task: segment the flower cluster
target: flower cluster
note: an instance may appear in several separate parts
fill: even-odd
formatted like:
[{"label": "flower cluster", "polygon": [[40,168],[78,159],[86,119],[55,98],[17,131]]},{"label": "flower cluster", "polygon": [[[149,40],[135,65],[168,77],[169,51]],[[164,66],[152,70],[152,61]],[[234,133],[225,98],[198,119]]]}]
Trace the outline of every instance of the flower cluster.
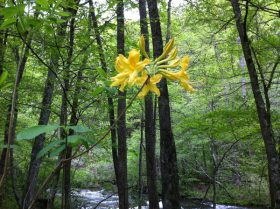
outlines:
[{"label": "flower cluster", "polygon": [[[139,46],[140,50],[133,49],[129,52],[128,58],[121,54],[116,58],[115,64],[115,68],[118,73],[117,75],[111,78],[112,82],[111,86],[118,86],[120,91],[124,91],[124,90],[127,85],[130,86],[136,85],[142,87],[142,89],[138,96],[143,98],[151,91],[160,97],[160,92],[156,84],[160,82],[163,77],[164,77],[172,81],[179,81],[181,86],[186,90],[190,92],[194,92],[195,91],[189,82],[189,77],[186,71],[189,63],[189,58],[190,57],[186,56],[181,59],[177,57],[178,53],[178,49],[174,45],[174,39],[171,39],[165,46],[161,55],[153,61],[149,57],[145,49],[145,43],[144,36],[142,35],[139,42]],[[180,64],[181,69],[178,71],[172,71],[167,69],[177,68]],[[145,58],[142,62],[140,59],[140,51],[141,51]]]}]

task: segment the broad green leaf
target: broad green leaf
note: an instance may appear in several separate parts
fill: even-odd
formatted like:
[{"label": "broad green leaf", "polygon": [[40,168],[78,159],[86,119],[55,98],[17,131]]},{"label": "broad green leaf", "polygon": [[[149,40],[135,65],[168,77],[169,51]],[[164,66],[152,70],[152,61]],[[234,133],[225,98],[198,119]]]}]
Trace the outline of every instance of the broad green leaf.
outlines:
[{"label": "broad green leaf", "polygon": [[8,7],[7,7],[0,9],[0,14],[4,16],[6,20],[7,19],[12,18],[17,15],[22,15],[24,14],[25,4],[17,4],[19,5]]},{"label": "broad green leaf", "polygon": [[66,20],[58,19],[56,21],[57,24],[60,24],[66,22]]},{"label": "broad green leaf", "polygon": [[63,17],[67,17],[71,16],[71,13],[67,12],[59,11],[60,12],[55,12],[55,14],[59,14],[58,15]]},{"label": "broad green leaf", "polygon": [[3,71],[1,76],[0,77],[0,85],[2,85],[4,83],[8,76],[8,72],[7,71]]},{"label": "broad green leaf", "polygon": [[71,147],[75,147],[81,144],[83,144],[86,148],[90,147],[88,146],[95,143],[95,142],[91,137],[87,137],[80,135],[70,135],[72,136],[68,136],[67,141],[70,145]]},{"label": "broad green leaf", "polygon": [[77,125],[75,126],[69,126],[66,128],[71,129],[77,133],[82,133],[89,132],[92,130],[87,127],[82,125]]},{"label": "broad green leaf", "polygon": [[51,152],[49,156],[52,157],[58,156],[66,147],[66,145],[64,144],[56,148]]},{"label": "broad green leaf", "polygon": [[46,155],[50,150],[54,148],[58,145],[64,144],[64,141],[60,140],[61,139],[56,139],[56,140],[50,143],[45,147],[38,153],[37,158],[38,159]]},{"label": "broad green leaf", "polygon": [[78,135],[72,135],[67,137],[67,142],[71,145],[69,146],[75,147],[82,143],[84,136]]},{"label": "broad green leaf", "polygon": [[99,68],[97,68],[97,70],[100,76],[104,78],[107,78],[107,74],[106,73],[103,69]]},{"label": "broad green leaf", "polygon": [[37,0],[37,2],[36,0],[37,4],[41,5],[42,7],[49,8],[49,4],[47,0]]},{"label": "broad green leaf", "polygon": [[8,18],[10,19],[5,19],[3,23],[1,24],[0,29],[1,30],[5,29],[16,23],[16,18]]},{"label": "broad green leaf", "polygon": [[97,87],[94,91],[92,95],[94,97],[95,97],[104,91],[106,89],[103,87]]},{"label": "broad green leaf", "polygon": [[17,140],[25,140],[32,139],[41,134],[45,133],[49,133],[59,128],[59,125],[39,125],[35,126],[32,126],[34,127],[27,128],[21,131],[17,136]]},{"label": "broad green leaf", "polygon": [[1,87],[0,88],[2,90],[3,90],[13,85],[13,83],[8,83],[6,84]]}]

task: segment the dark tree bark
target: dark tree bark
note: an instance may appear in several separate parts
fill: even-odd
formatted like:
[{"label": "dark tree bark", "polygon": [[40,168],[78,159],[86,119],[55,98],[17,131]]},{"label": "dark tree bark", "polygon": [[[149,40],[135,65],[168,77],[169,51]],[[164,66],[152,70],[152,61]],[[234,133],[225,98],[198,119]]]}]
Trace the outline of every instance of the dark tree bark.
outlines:
[{"label": "dark tree bark", "polygon": [[[109,119],[111,130],[111,134],[112,152],[113,162],[116,179],[117,183],[118,181],[118,162],[117,143],[117,138],[115,124],[115,120],[114,105],[113,98],[108,94],[107,98],[108,106]],[[93,5],[92,0],[89,0],[90,10],[90,15],[92,19],[92,24],[94,29],[96,41],[98,46],[99,57],[101,66],[104,72],[109,73],[109,70],[108,70],[104,52],[102,44],[101,35],[99,30],[98,23],[95,13]]]},{"label": "dark tree bark", "polygon": [[[157,182],[156,164],[155,155],[155,148],[156,144],[155,129],[153,103],[153,98],[150,92],[145,98],[145,134],[146,156],[147,181],[148,192],[149,206],[150,209],[157,209],[159,208],[157,188],[156,184]],[[149,55],[149,39],[147,19],[146,4],[146,0],[139,0],[140,25],[141,32],[145,37],[145,50]]]},{"label": "dark tree bark", "polygon": [[[2,30],[0,30],[0,76],[2,75],[3,71],[4,58],[5,50],[5,39],[6,33]],[[3,23],[4,17],[5,16],[0,15],[0,26]],[[1,1],[0,4],[0,9],[3,8],[4,8],[4,2]]]},{"label": "dark tree bark", "polygon": [[[36,192],[36,188],[41,161],[41,160],[37,158],[38,153],[43,149],[45,138],[45,134],[40,134],[42,135],[37,136],[32,147],[31,160],[29,166],[28,174],[26,179],[26,183],[24,187],[24,190],[22,198],[23,202],[22,203],[22,208],[27,209],[31,203]],[[54,72],[56,72],[59,64],[58,48],[52,52],[50,60],[50,64],[46,81],[43,94],[42,105],[43,108],[41,110],[38,125],[46,125],[48,124],[51,112],[51,106],[53,97],[54,85],[55,76]],[[61,24],[58,28],[57,37],[62,40],[65,36],[66,24]]]},{"label": "dark tree bark", "polygon": [[280,208],[280,183],[279,162],[279,158],[276,147],[275,141],[273,137],[273,133],[271,120],[269,103],[266,105],[260,89],[259,80],[256,69],[254,59],[253,61],[252,53],[246,27],[246,20],[248,13],[248,1],[246,4],[246,12],[244,22],[242,19],[242,14],[238,0],[231,0],[232,7],[236,18],[236,25],[239,35],[243,52],[247,67],[251,83],[251,85],[255,101],[258,116],[261,130],[262,136],[265,146],[268,164],[268,170],[270,187],[271,207],[274,208]]},{"label": "dark tree bark", "polygon": [[[68,9],[72,16],[70,20],[69,33],[69,39],[68,52],[66,64],[66,68],[64,70],[65,73],[64,78],[64,87],[62,95],[62,102],[61,109],[60,124],[65,126],[69,123],[67,122],[68,114],[67,108],[69,100],[68,97],[68,93],[70,89],[70,85],[69,81],[71,76],[70,73],[74,49],[75,27],[75,16],[78,10],[70,8],[72,9]],[[71,160],[68,160],[63,167],[63,181],[62,204],[62,209],[70,209],[71,205]],[[70,125],[76,125],[78,121],[77,120],[78,96],[76,94],[71,107],[72,108]],[[66,148],[64,158],[66,159],[72,157],[72,148],[68,145],[67,140],[67,134],[64,129],[61,134],[63,134],[61,138],[66,140]],[[77,6],[80,0],[76,0],[75,2]],[[81,81],[77,80],[77,84]],[[70,134],[74,134],[72,130]],[[75,89],[78,90],[80,89]]]},{"label": "dark tree bark", "polygon": [[[28,173],[22,199],[23,199],[22,207],[23,209],[27,209],[29,206],[35,194],[38,175],[41,162],[41,160],[36,158],[41,149],[43,148],[45,139],[45,134],[41,134],[35,138],[32,148],[31,157],[31,161],[30,161]],[[48,69],[48,73],[44,90],[42,104],[43,109],[42,107],[40,114],[38,125],[46,125],[48,124],[51,112],[51,107],[53,95],[54,85],[54,81],[55,77],[52,71]]]},{"label": "dark tree bark", "polygon": [[[126,125],[126,116],[125,112],[126,108],[126,92],[118,91],[118,103],[117,112],[118,118],[117,125],[118,147],[118,180],[117,185],[118,183],[119,206],[120,209],[128,209],[128,194],[127,171],[127,158]],[[117,16],[117,50],[118,54],[125,54],[124,43],[124,5],[123,0],[119,0],[117,4],[117,8],[116,12]]]},{"label": "dark tree bark", "polygon": [[[17,116],[18,96],[18,92],[27,60],[28,59],[29,49],[26,45],[31,45],[32,40],[31,35],[26,35],[25,39],[26,43],[24,48],[21,54],[21,56],[17,63],[16,77],[14,83],[13,90],[11,98],[11,103],[8,108],[7,119],[5,128],[4,139],[4,143],[7,147],[3,148],[2,150],[0,164],[0,190],[2,190],[2,187],[4,183],[10,163],[12,164],[13,158],[13,152],[11,148],[11,146],[14,142],[15,138],[15,132],[17,120]],[[3,197],[3,193],[0,198],[0,204]],[[9,169],[13,169],[11,166]]]},{"label": "dark tree bark", "polygon": [[140,135],[139,152],[138,169],[138,209],[141,209],[142,207],[142,192],[143,188],[142,175],[142,164],[143,150],[144,132],[144,120],[143,107],[142,107],[141,124]]},{"label": "dark tree bark", "polygon": [[[172,131],[171,122],[169,101],[169,97],[166,78],[161,80],[160,85],[160,92],[161,94],[159,98],[159,109],[160,131],[160,150],[161,172],[162,189],[163,209],[179,209],[180,207],[179,180],[177,164],[176,150],[175,143]],[[154,57],[157,57],[162,54],[163,48],[162,36],[159,16],[157,4],[157,0],[148,0],[148,4],[150,19],[153,43],[154,53]]]}]

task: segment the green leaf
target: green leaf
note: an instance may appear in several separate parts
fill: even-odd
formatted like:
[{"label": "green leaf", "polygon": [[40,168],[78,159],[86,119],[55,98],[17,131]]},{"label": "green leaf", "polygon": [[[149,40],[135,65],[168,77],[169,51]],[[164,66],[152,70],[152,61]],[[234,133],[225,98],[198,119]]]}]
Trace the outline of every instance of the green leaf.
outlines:
[{"label": "green leaf", "polygon": [[3,71],[0,77],[0,85],[2,85],[4,83],[8,76],[8,72],[7,71]]},{"label": "green leaf", "polygon": [[0,29],[1,30],[5,29],[16,23],[16,18],[8,18],[10,19],[5,19],[3,23],[1,24]]},{"label": "green leaf", "polygon": [[88,146],[95,143],[95,142],[91,137],[87,137],[80,135],[70,135],[72,136],[68,136],[67,141],[71,147],[76,147],[81,144],[83,144],[86,148],[90,147]]},{"label": "green leaf", "polygon": [[58,145],[64,144],[64,141],[60,140],[61,139],[56,139],[56,140],[50,143],[39,152],[36,158],[38,159],[44,156],[48,153],[49,153],[50,150],[54,148]]},{"label": "green leaf", "polygon": [[49,8],[49,4],[47,0],[38,0],[36,1],[37,3],[38,4],[45,8]]},{"label": "green leaf", "polygon": [[3,90],[13,85],[13,83],[8,83],[6,84],[1,87],[0,88],[2,90]]},{"label": "green leaf", "polygon": [[84,137],[80,135],[72,135],[67,137],[67,141],[70,145],[71,147],[75,147],[82,143]]},{"label": "green leaf", "polygon": [[71,129],[74,131],[78,133],[82,133],[89,132],[92,130],[87,127],[82,125],[77,125],[75,126],[69,126],[66,128]]},{"label": "green leaf", "polygon": [[66,145],[64,144],[56,148],[51,152],[49,156],[52,157],[58,156],[66,147]]},{"label": "green leaf", "polygon": [[103,69],[99,68],[96,68],[100,76],[104,78],[107,78],[107,74],[106,73]]},{"label": "green leaf", "polygon": [[97,87],[94,91],[92,95],[94,97],[95,97],[104,91],[106,89],[103,87]]},{"label": "green leaf", "polygon": [[24,14],[25,4],[17,4],[19,5],[8,7],[7,7],[0,9],[0,14],[4,16],[6,20],[7,19],[11,18],[17,15],[22,15]]},{"label": "green leaf", "polygon": [[59,11],[60,12],[55,12],[55,14],[57,14],[63,17],[67,17],[71,16],[71,13],[67,12]]},{"label": "green leaf", "polygon": [[34,127],[27,128],[21,131],[17,136],[17,140],[25,140],[32,139],[41,134],[45,133],[49,133],[59,128],[59,125],[39,125],[35,126],[32,126]]}]

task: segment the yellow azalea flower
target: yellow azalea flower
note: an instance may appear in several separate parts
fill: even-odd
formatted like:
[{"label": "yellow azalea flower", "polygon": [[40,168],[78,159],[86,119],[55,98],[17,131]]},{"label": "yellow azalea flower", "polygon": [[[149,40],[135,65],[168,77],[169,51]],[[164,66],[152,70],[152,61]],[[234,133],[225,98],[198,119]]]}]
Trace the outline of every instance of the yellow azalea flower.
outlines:
[{"label": "yellow azalea flower", "polygon": [[[159,83],[162,78],[162,76],[161,74],[157,74],[153,76],[148,79],[148,75],[145,73],[144,72],[143,76],[138,79],[137,83],[142,86],[143,84],[144,86],[139,94],[138,93],[138,97],[142,98],[146,96],[149,92],[149,91],[153,92],[157,95],[160,96],[160,91],[157,87],[156,84]],[[144,84],[146,81],[147,83],[144,85]]]},{"label": "yellow azalea flower", "polygon": [[123,92],[125,87],[126,86],[128,82],[128,78],[129,74],[128,72],[122,72],[124,73],[120,73],[114,77],[111,78],[112,82],[113,81],[111,85],[111,87],[118,86],[120,86],[120,89],[119,90]]},{"label": "yellow azalea flower", "polygon": [[146,51],[145,46],[145,38],[143,34],[142,34],[139,40],[139,46],[140,50],[145,57],[148,58],[149,58],[149,57]]},{"label": "yellow azalea flower", "polygon": [[185,56],[182,61],[181,66],[181,70],[177,72],[171,72],[167,70],[160,70],[161,73],[167,78],[171,80],[178,80],[180,81],[180,85],[186,90],[192,92],[194,92],[195,91],[191,85],[190,85],[189,81],[189,77],[186,71],[187,68],[189,63],[189,57],[187,56]]},{"label": "yellow azalea flower", "polygon": [[180,59],[176,59],[174,60],[170,63],[166,65],[161,65],[158,67],[159,69],[166,68],[176,68],[180,63]]},{"label": "yellow azalea flower", "polygon": [[172,38],[171,38],[168,43],[164,46],[163,51],[163,52],[155,61],[157,62],[163,59],[172,51],[174,43],[174,39]]},{"label": "yellow azalea flower", "polygon": [[135,82],[139,72],[140,72],[144,69],[146,65],[150,63],[150,59],[146,59],[142,61],[140,61],[140,53],[137,49],[132,49],[129,53],[129,54],[128,58],[127,58],[121,54],[116,58],[115,64],[115,68],[119,74],[114,77],[110,79],[114,82],[110,85],[113,86],[120,86],[120,91],[124,91],[125,86],[128,84],[133,85]]},{"label": "yellow azalea flower", "polygon": [[[178,53],[178,49],[174,45],[174,39],[170,39],[163,49],[162,54],[151,63],[151,62],[145,49],[145,38],[142,34],[139,40],[139,50],[133,49],[129,52],[128,58],[121,54],[116,58],[115,64],[115,68],[118,74],[110,79],[112,80],[111,86],[117,86],[120,91],[124,91],[126,86],[131,86],[136,85],[142,88],[137,97],[145,97],[150,91],[155,93],[156,95],[160,96],[160,90],[158,89],[156,84],[159,83],[163,76],[173,81],[179,81],[181,86],[187,91],[194,92],[194,88],[190,85],[189,78],[186,70],[189,64],[189,57],[185,56],[183,59],[177,58]],[[166,69],[177,68],[180,64],[181,68],[179,71],[173,72]],[[140,59],[140,51],[145,58],[142,62]]]}]

